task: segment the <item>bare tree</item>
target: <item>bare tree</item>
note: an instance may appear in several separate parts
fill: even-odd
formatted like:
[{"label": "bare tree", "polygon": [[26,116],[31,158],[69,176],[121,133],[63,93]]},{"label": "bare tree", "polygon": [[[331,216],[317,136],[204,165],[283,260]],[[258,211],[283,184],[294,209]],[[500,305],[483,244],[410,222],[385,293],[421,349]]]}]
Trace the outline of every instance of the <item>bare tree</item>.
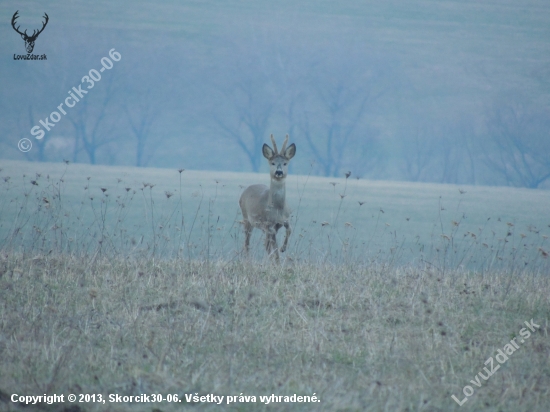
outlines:
[{"label": "bare tree", "polygon": [[473,131],[471,124],[473,120],[465,115],[455,119],[444,118],[440,119],[425,118],[418,120],[416,115],[408,120],[403,126],[398,143],[400,147],[401,172],[407,180],[416,181],[428,181],[442,183],[474,183],[475,164],[478,160],[471,144]]},{"label": "bare tree", "polygon": [[151,128],[155,121],[159,113],[160,109],[152,100],[150,91],[148,91],[135,103],[125,103],[124,108],[129,125],[135,139],[136,145],[136,166],[141,167],[146,166],[154,154],[159,143],[159,138],[157,137],[156,145],[146,145],[151,135]]},{"label": "bare tree", "polygon": [[407,180],[414,181],[422,181],[426,179],[426,173],[434,159],[435,146],[433,140],[433,134],[426,131],[426,129],[419,126],[413,126],[410,131],[404,132],[400,139],[401,149],[401,157],[402,161],[400,167],[401,171]]},{"label": "bare tree", "polygon": [[536,106],[524,102],[521,98],[503,103],[494,103],[487,117],[487,127],[488,141],[481,145],[483,151],[485,164],[494,172],[502,176],[508,185],[532,188],[538,188],[550,178],[550,109]]},{"label": "bare tree", "polygon": [[359,133],[355,134],[353,141],[349,142],[347,146],[355,148],[352,150],[348,150],[347,160],[342,163],[341,169],[346,169],[352,172],[355,177],[370,176],[376,178],[380,178],[384,176],[384,172],[389,159],[387,150],[380,132],[377,128],[364,125],[361,129]]},{"label": "bare tree", "polygon": [[17,141],[13,141],[14,135],[21,139],[26,138],[31,140],[32,145],[32,149],[23,153],[26,159],[30,161],[36,161],[40,162],[46,160],[46,142],[48,137],[46,134],[45,138],[39,139],[35,139],[30,133],[31,128],[35,126],[38,121],[36,120],[32,104],[30,104],[26,113],[25,111],[15,114],[5,126],[9,129],[10,125],[14,133],[6,133],[2,135],[9,138],[2,142],[0,139],[0,143],[3,143],[7,146],[11,146],[11,149],[17,149]]},{"label": "bare tree", "polygon": [[462,144],[455,131],[448,130],[439,136],[437,147],[436,149],[439,155],[440,167],[440,183],[446,183],[457,184],[460,180],[460,174],[462,167],[464,164],[465,154],[463,150]]},{"label": "bare tree", "polygon": [[258,156],[266,139],[274,130],[270,130],[276,117],[281,115],[283,101],[288,93],[288,88],[286,64],[287,56],[280,52],[281,45],[273,44],[265,33],[254,37],[251,44],[231,44],[227,46],[231,53],[227,58],[228,64],[222,67],[223,73],[217,72],[220,68],[215,68],[218,80],[214,87],[215,104],[214,115],[216,129],[222,132],[225,137],[236,143],[245,154],[254,172],[258,172],[262,163],[261,158]]},{"label": "bare tree", "polygon": [[113,101],[116,94],[113,83],[113,78],[112,76],[98,84],[94,87],[102,86],[105,90],[91,90],[89,95],[83,97],[75,106],[74,113],[67,117],[73,126],[75,135],[74,134],[75,141],[73,153],[73,161],[76,162],[80,151],[84,151],[88,157],[90,164],[96,164],[97,160],[97,151],[102,147],[116,140],[114,133],[116,124],[120,116],[115,112],[118,110]]},{"label": "bare tree", "polygon": [[[47,140],[48,136],[47,135],[41,139],[32,139],[33,143],[33,149],[35,149],[25,153],[28,160],[41,162],[46,161],[46,156],[45,152]],[[29,105],[27,116],[28,121],[27,125],[23,122],[21,129],[21,137],[28,137],[29,133],[29,130],[37,124],[32,105]],[[28,125],[31,126],[24,127]]]},{"label": "bare tree", "polygon": [[215,120],[219,128],[244,151],[249,161],[254,172],[258,172],[261,164],[261,159],[257,154],[261,149],[268,133],[269,122],[274,110],[275,102],[273,101],[274,97],[263,88],[261,84],[255,84],[251,81],[242,80],[234,84],[232,88],[221,91],[227,101],[233,101],[231,109],[232,115],[223,117],[215,115]]},{"label": "bare tree", "polygon": [[[375,145],[378,132],[374,127],[370,126],[367,117],[373,106],[387,90],[383,82],[383,70],[379,63],[365,62],[353,56],[345,55],[340,59],[335,59],[337,63],[325,61],[320,57],[312,64],[308,75],[309,81],[304,83],[306,90],[297,96],[298,101],[292,105],[295,110],[292,117],[320,169],[320,173],[325,176],[339,176],[345,168],[350,167],[349,159],[362,148]],[[375,157],[361,159],[364,166]],[[374,153],[366,152],[367,156]]]}]

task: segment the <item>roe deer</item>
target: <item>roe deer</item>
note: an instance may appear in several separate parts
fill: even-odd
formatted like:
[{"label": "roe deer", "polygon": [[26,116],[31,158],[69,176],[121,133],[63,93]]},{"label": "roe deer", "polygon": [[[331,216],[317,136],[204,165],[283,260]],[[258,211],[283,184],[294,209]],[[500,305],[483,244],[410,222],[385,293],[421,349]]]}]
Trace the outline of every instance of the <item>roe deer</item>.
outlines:
[{"label": "roe deer", "polygon": [[245,233],[245,250],[248,255],[251,234],[254,227],[262,230],[266,234],[265,247],[268,255],[274,253],[277,263],[279,260],[279,252],[276,237],[277,232],[283,225],[286,229],[286,234],[283,246],[281,248],[281,252],[285,252],[291,232],[289,221],[290,210],[287,206],[285,199],[286,192],[285,187],[285,181],[288,171],[288,163],[294,156],[296,152],[296,147],[294,143],[287,148],[286,147],[289,138],[288,133],[279,153],[273,135],[271,137],[273,149],[266,144],[263,145],[262,154],[269,161],[271,182],[269,187],[262,184],[251,185],[242,193],[239,202],[243,217]]}]

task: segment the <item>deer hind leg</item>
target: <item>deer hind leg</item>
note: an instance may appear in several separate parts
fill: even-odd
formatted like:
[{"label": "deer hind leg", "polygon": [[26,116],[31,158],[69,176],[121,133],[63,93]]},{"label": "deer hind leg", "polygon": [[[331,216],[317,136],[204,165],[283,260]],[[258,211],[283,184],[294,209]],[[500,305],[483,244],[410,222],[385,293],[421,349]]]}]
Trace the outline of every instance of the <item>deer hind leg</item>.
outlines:
[{"label": "deer hind leg", "polygon": [[249,252],[249,247],[251,235],[253,228],[252,224],[247,220],[244,221],[245,239],[245,251],[247,255]]},{"label": "deer hind leg", "polygon": [[288,242],[291,232],[292,232],[291,227],[288,221],[285,221],[284,224],[283,224],[286,230],[286,233],[284,242],[282,247],[281,248],[281,252],[285,252],[287,247]]}]

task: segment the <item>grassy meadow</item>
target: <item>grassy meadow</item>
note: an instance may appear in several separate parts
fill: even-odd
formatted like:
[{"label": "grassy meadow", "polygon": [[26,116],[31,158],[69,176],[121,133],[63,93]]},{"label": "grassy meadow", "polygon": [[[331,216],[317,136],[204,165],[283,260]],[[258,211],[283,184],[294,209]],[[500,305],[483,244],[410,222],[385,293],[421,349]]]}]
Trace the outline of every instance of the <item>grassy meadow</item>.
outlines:
[{"label": "grassy meadow", "polygon": [[[94,167],[78,164],[36,164],[5,160],[0,167],[0,214],[0,246],[13,251],[43,253],[62,253],[152,258],[183,257],[208,261],[218,259],[230,260],[242,257],[243,233],[238,199],[244,187],[254,183],[269,183],[269,174],[256,174],[120,167]],[[381,263],[395,265],[428,262],[442,271],[463,268],[471,270],[511,269],[515,271],[548,272],[549,266],[545,254],[549,251],[550,219],[548,212],[550,192],[538,190],[359,180],[290,175],[287,179],[287,197],[293,212],[292,220],[293,232],[287,257],[293,261],[313,263]],[[255,258],[264,258],[263,237],[255,229],[253,239]]]},{"label": "grassy meadow", "polygon": [[[0,410],[86,411],[252,410],[443,411],[455,410],[546,411],[550,403],[549,276],[550,192],[533,190],[406,183],[289,175],[286,192],[293,211],[291,243],[279,266],[265,258],[262,236],[256,231],[251,259],[242,256],[243,235],[237,201],[243,186],[269,181],[268,174],[254,174],[1,161],[0,178]],[[158,393],[177,394],[183,403],[71,403],[23,407],[8,400],[14,395],[66,394],[118,394],[122,396]],[[515,337],[519,347],[486,381],[477,374]],[[187,403],[185,394],[255,396],[257,402]],[[318,396],[319,403],[277,403],[265,406],[258,396],[273,395]],[[531,318],[539,326],[527,339],[519,332]],[[464,399],[463,388],[469,384],[474,392],[461,407],[451,398]]]}]

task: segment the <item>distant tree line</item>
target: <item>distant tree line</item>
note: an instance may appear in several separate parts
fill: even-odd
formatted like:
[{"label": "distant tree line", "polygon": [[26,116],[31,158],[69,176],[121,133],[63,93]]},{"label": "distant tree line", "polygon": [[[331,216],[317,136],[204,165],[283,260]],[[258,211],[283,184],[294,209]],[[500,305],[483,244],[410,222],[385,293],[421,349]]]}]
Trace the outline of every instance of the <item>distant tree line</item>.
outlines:
[{"label": "distant tree line", "polygon": [[[178,62],[172,62],[160,52],[155,58],[156,67],[139,60],[131,61],[132,51],[122,51],[122,59],[56,127],[41,140],[32,139],[29,133],[31,127],[47,116],[78,77],[89,69],[90,59],[74,68],[71,61],[62,66],[34,67],[25,90],[10,90],[2,100],[2,121],[6,132],[0,136],[1,157],[36,161],[69,161],[99,164],[168,167],[184,167],[259,172],[263,166],[261,148],[271,132],[282,136],[288,132],[299,149],[293,172],[335,177],[351,172],[354,177],[463,184],[487,184],[550,189],[550,107],[522,91],[510,90],[479,102],[476,110],[457,109],[444,116],[432,115],[417,96],[407,72],[391,56],[366,54],[361,47],[340,48],[336,43],[330,49],[330,56],[323,48],[297,47],[288,51],[283,40],[279,44],[261,40],[254,44],[229,44],[225,55],[218,56],[223,64],[198,65],[192,58],[178,57]],[[17,151],[16,142],[22,137],[30,138],[35,148],[24,154]]]}]

